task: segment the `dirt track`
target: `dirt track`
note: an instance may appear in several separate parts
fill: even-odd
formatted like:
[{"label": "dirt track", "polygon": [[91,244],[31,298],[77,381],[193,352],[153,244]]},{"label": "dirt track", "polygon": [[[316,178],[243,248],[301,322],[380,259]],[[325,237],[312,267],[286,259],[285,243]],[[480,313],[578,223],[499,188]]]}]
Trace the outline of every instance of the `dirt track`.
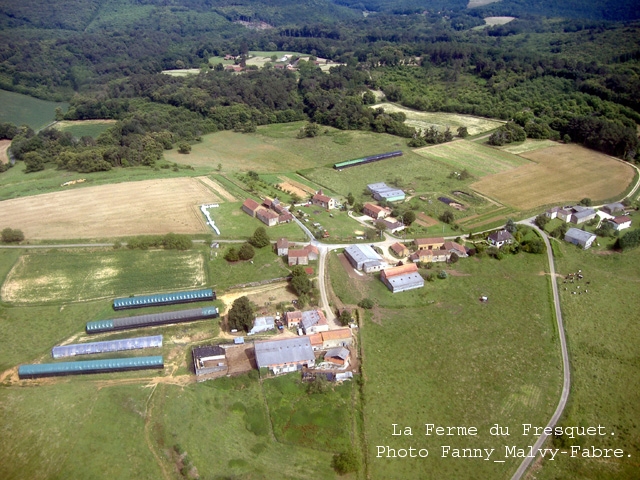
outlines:
[{"label": "dirt track", "polygon": [[11,140],[0,140],[0,163],[8,163],[9,159],[7,153],[8,148],[11,144]]},{"label": "dirt track", "polygon": [[177,178],[140,181],[80,188],[28,197],[0,201],[0,224],[21,229],[27,239],[59,239],[112,237],[145,234],[183,233],[188,234],[206,232],[204,219],[198,207],[204,203],[222,202],[221,198],[212,192],[213,184],[205,183],[196,178]]}]

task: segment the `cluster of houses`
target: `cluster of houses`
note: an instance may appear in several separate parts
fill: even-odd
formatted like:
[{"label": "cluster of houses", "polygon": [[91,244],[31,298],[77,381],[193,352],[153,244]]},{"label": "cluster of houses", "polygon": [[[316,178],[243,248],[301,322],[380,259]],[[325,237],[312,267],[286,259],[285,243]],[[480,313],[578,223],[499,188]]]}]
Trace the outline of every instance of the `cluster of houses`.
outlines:
[{"label": "cluster of houses", "polygon": [[[297,371],[303,368],[327,369],[345,372],[349,366],[350,353],[353,337],[351,329],[347,327],[331,330],[322,310],[312,309],[313,310],[286,312],[284,316],[284,322],[288,328],[297,330],[298,336],[279,339],[255,341],[253,346],[258,369],[267,369],[275,375]],[[199,381],[226,374],[229,368],[226,349],[221,346],[209,346],[195,347],[192,352],[195,373]],[[274,317],[256,317],[254,324],[254,333],[263,332],[275,328]]]},{"label": "cluster of houses", "polygon": [[[581,206],[554,207],[546,211],[545,214],[548,218],[553,219],[557,218],[569,224],[580,225],[599,217],[599,222],[608,222],[614,231],[618,232],[627,228],[630,228],[632,220],[629,216],[625,214],[625,206],[621,203],[612,203],[603,206],[598,212],[592,208]],[[563,240],[586,249],[590,248],[597,238],[594,234],[575,227],[568,229]]]},{"label": "cluster of houses", "polygon": [[288,261],[288,266],[303,265],[308,265],[310,261],[318,259],[319,251],[316,246],[309,244],[301,248],[290,248],[295,246],[284,237],[276,240],[276,252],[278,256],[286,256]]},{"label": "cluster of houses", "polygon": [[258,219],[268,226],[272,226],[284,223],[290,223],[293,219],[293,215],[289,212],[288,207],[283,204],[277,199],[265,199],[261,204],[250,198],[246,199],[241,208],[247,214]]}]

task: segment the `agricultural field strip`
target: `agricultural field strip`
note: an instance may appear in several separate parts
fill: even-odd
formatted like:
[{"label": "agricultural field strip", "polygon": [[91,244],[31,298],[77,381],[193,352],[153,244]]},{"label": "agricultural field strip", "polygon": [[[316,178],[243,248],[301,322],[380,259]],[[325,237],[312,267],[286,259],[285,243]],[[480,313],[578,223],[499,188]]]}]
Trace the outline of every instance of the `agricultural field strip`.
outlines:
[{"label": "agricultural field strip", "polygon": [[205,225],[197,206],[215,200],[210,189],[194,178],[181,178],[149,180],[94,186],[13,199],[3,201],[0,211],[0,224],[18,226],[29,239],[95,238],[144,234],[181,233],[192,234],[205,232]]},{"label": "agricultural field strip", "polygon": [[[197,177],[197,179],[207,186],[211,188],[215,194],[220,195],[225,201],[234,202],[238,200],[226,190],[225,191],[224,187],[217,182],[208,177]],[[211,201],[218,202],[222,201],[219,198],[215,197]]]},{"label": "agricultural field strip", "polygon": [[7,163],[10,161],[9,160],[7,152],[8,149],[11,144],[11,140],[0,140],[0,163]]},{"label": "agricultural field strip", "polygon": [[[629,165],[607,156],[576,145],[558,145],[553,147],[524,153],[522,156],[534,162],[506,172],[499,173],[482,178],[470,186],[476,191],[517,209],[526,210],[533,209],[539,206],[570,201],[577,201],[585,197],[596,199],[614,198],[626,190],[633,178],[633,170]],[[602,175],[605,170],[608,175]]]}]

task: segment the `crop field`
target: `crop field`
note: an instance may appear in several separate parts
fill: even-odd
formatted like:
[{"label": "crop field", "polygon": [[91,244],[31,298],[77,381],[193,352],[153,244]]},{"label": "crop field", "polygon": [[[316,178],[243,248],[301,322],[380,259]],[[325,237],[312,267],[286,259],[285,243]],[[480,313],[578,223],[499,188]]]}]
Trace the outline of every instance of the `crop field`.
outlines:
[{"label": "crop field", "polygon": [[0,211],[0,225],[10,225],[23,231],[27,239],[65,239],[113,237],[144,234],[182,233],[189,234],[206,232],[204,218],[198,206],[205,203],[221,202],[222,198],[212,191],[210,182],[203,182],[195,178],[173,178],[76,188],[65,191],[7,200],[3,202]]},{"label": "crop field", "polygon": [[2,301],[19,304],[39,304],[51,302],[61,303],[91,300],[101,298],[167,291],[174,288],[185,288],[202,286],[206,281],[203,256],[199,253],[167,251],[98,250],[93,252],[81,251],[65,251],[33,252],[20,257],[7,277],[2,287]]},{"label": "crop field", "polygon": [[85,120],[81,121],[59,121],[53,126],[56,128],[63,131],[71,133],[74,137],[79,138],[86,136],[96,138],[116,122],[115,120]]},{"label": "crop field", "polygon": [[504,122],[497,120],[492,120],[485,118],[467,115],[432,112],[424,112],[407,108],[393,103],[382,103],[371,106],[373,108],[382,108],[388,113],[403,112],[406,116],[405,123],[409,126],[419,129],[425,130],[433,126],[439,130],[443,131],[448,127],[455,136],[457,133],[457,129],[462,126],[467,127],[469,135],[475,135],[490,131],[501,126]]},{"label": "crop field", "polygon": [[511,153],[505,152],[483,145],[463,140],[459,140],[453,142],[420,148],[414,151],[419,155],[442,162],[454,168],[459,172],[465,169],[474,176],[481,177],[511,170],[520,166],[531,163],[529,161]]},{"label": "crop field", "polygon": [[500,150],[514,154],[519,155],[537,150],[558,146],[558,142],[550,140],[542,140],[526,139],[525,141],[513,144],[508,144],[499,148]]},{"label": "crop field", "polygon": [[[426,282],[425,288],[393,295],[375,276],[352,278],[333,261],[331,265],[332,287],[339,295],[346,291],[345,300],[352,302],[368,297],[378,304],[367,314],[360,331],[363,351],[364,399],[364,423],[369,471],[372,478],[493,478],[510,478],[520,461],[504,458],[504,445],[517,445],[521,448],[533,442],[532,438],[522,436],[518,429],[522,422],[545,426],[558,401],[562,381],[560,351],[551,307],[549,277],[544,274],[546,256],[521,254],[506,257],[501,261],[485,258],[462,259],[452,266],[434,265],[434,273],[443,268],[449,273],[448,279]],[[472,459],[441,458],[441,444],[459,448],[497,448],[491,460],[507,460],[504,464]],[[425,437],[424,423],[442,426],[476,426],[479,435],[471,437]],[[377,459],[377,446],[428,448],[429,458]],[[497,423],[510,428],[511,437],[496,437],[489,434],[489,428]],[[393,436],[392,423],[413,428],[413,437]],[[479,301],[480,295],[488,295],[487,304]]]},{"label": "crop field", "polygon": [[[572,366],[572,387],[567,408],[559,423],[563,426],[578,425],[603,425],[607,432],[606,437],[586,437],[577,442],[566,439],[564,445],[580,444],[584,448],[620,448],[624,450],[623,458],[591,459],[580,458],[578,462],[559,454],[553,462],[545,461],[536,470],[535,476],[539,479],[563,478],[600,479],[631,479],[637,477],[638,467],[640,428],[640,364],[638,360],[638,345],[640,341],[640,325],[637,320],[640,307],[640,299],[636,293],[640,279],[640,250],[636,249],[622,253],[585,251],[558,241],[559,257],[556,262],[558,274],[565,275],[582,270],[581,290],[574,284],[558,282]],[[555,441],[544,447],[562,447],[561,442]],[[572,294],[587,289],[588,293]]]},{"label": "crop field", "polygon": [[18,126],[25,124],[36,130],[44,127],[55,120],[55,108],[60,107],[65,111],[68,107],[68,103],[47,101],[16,93],[3,90],[0,90],[0,104],[2,107],[0,110],[0,122],[8,122]]},{"label": "crop field", "polygon": [[629,165],[597,152],[575,145],[558,145],[553,147],[524,153],[521,155],[533,162],[509,171],[485,177],[471,185],[473,189],[505,204],[522,209],[531,209],[539,206],[578,200],[587,197],[595,201],[613,198],[623,193],[634,177],[634,171]]}]

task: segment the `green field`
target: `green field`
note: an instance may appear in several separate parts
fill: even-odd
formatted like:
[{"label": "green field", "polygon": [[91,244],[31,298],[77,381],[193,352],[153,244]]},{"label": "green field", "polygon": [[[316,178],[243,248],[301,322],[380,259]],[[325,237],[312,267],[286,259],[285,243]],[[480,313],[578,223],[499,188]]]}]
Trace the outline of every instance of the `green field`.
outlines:
[{"label": "green field", "polygon": [[[372,478],[510,478],[519,462],[512,459],[503,464],[474,459],[441,458],[440,445],[449,445],[459,448],[497,448],[493,459],[503,460],[505,444],[526,445],[528,440],[520,435],[503,438],[489,436],[489,428],[497,423],[512,429],[522,423],[545,425],[555,408],[561,388],[561,365],[558,340],[551,308],[549,279],[544,274],[546,256],[521,254],[498,261],[487,258],[462,259],[452,267],[436,264],[433,271],[456,269],[457,273],[444,280],[426,283],[425,288],[392,295],[377,278],[349,279],[334,261],[331,265],[332,286],[345,301],[358,301],[365,296],[374,299],[378,306],[368,313],[361,329],[363,356],[365,430],[368,466]],[[376,458],[378,446],[428,448],[430,457],[424,459],[397,459]],[[424,436],[424,423],[446,426],[474,426],[478,428],[478,436],[457,437]],[[392,436],[393,423],[413,428],[413,437]],[[487,295],[490,301],[484,305],[479,300],[480,295]]]},{"label": "green field", "polygon": [[72,134],[75,138],[90,137],[96,138],[116,122],[112,120],[91,120],[87,121],[60,121],[55,124],[55,128]]},{"label": "green field", "polygon": [[[584,277],[579,283],[564,283],[563,279],[558,280],[572,369],[572,386],[567,407],[558,425],[566,426],[601,425],[606,428],[606,437],[590,437],[573,440],[566,439],[565,445],[580,445],[584,448],[619,448],[624,450],[623,458],[583,458],[573,459],[558,455],[553,462],[545,461],[535,475],[540,479],[572,478],[591,479],[637,479],[640,450],[640,423],[640,366],[638,346],[640,339],[640,325],[638,321],[640,302],[637,292],[640,281],[640,249],[635,249],[624,253],[598,254],[592,249],[585,251],[558,241],[556,268],[561,276],[581,270]],[[563,446],[560,440],[545,446],[557,448]]]},{"label": "green field", "polygon": [[0,104],[3,106],[0,110],[0,122],[8,122],[18,126],[25,124],[36,130],[41,129],[55,120],[55,109],[60,106],[65,112],[69,104],[61,102],[54,102],[42,100],[29,96],[3,90],[0,90]]},{"label": "green field", "polygon": [[2,300],[14,304],[36,304],[78,302],[102,298],[167,291],[202,286],[207,281],[204,265],[204,259],[201,253],[190,251],[186,252],[166,251],[97,250],[93,252],[83,250],[79,251],[31,251],[19,258],[2,287]]}]

